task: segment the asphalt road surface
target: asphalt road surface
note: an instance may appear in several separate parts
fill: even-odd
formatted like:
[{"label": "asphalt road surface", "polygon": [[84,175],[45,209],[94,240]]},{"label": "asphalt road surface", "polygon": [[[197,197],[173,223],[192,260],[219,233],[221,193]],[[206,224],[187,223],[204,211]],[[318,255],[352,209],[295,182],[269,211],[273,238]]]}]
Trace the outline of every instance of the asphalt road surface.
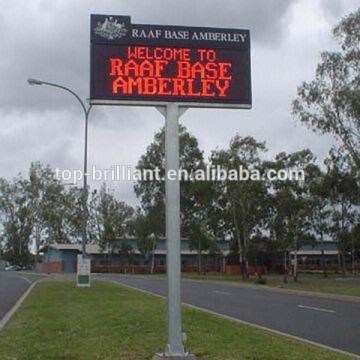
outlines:
[{"label": "asphalt road surface", "polygon": [[6,271],[0,271],[0,321],[3,317],[13,306],[31,285],[34,281],[38,280],[41,275],[37,275],[21,273]]},{"label": "asphalt road surface", "polygon": [[[182,280],[182,302],[193,305],[225,315],[292,335],[356,354],[360,356],[360,302],[325,298],[321,297],[286,293],[257,287],[248,287],[216,283]],[[109,279],[157,294],[166,296],[166,280],[137,276],[115,275],[98,275],[97,278]]]}]

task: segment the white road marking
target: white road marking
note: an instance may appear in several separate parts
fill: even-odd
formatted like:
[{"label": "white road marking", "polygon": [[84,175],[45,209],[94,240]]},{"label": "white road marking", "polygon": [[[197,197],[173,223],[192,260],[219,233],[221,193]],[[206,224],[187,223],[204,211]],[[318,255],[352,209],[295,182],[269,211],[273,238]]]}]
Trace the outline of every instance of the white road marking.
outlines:
[{"label": "white road marking", "polygon": [[231,295],[231,293],[227,292],[220,291],[214,290],[214,292],[219,294],[226,295]]},{"label": "white road marking", "polygon": [[19,277],[27,282],[31,285],[32,283],[28,278],[21,276],[19,276]]},{"label": "white road marking", "polygon": [[335,313],[335,311],[331,310],[325,309],[314,307],[302,305],[298,305],[299,308],[301,308],[313,310],[324,312],[331,313]]},{"label": "white road marking", "polygon": [[14,277],[19,278],[23,280],[24,280],[31,285],[32,283],[29,279],[25,277],[18,274],[6,274],[10,276],[8,277]]}]

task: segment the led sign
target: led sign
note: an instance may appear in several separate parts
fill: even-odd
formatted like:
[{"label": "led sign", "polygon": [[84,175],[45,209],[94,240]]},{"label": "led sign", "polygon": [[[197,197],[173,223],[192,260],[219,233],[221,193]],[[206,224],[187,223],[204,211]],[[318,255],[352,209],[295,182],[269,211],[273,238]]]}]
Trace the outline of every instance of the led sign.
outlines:
[{"label": "led sign", "polygon": [[155,25],[131,25],[130,18],[113,16],[93,15],[91,23],[91,100],[92,104],[139,102],[150,105],[155,103],[170,102],[188,103],[194,106],[219,106],[224,103],[225,106],[251,108],[249,32],[245,30],[173,27]]}]

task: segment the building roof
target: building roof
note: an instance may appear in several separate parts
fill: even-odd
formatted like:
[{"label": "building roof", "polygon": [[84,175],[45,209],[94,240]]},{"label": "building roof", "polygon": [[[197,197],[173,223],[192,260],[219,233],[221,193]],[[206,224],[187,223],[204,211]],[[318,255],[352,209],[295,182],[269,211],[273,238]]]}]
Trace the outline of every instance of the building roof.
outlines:
[{"label": "building roof", "polygon": [[[58,244],[57,243],[48,245],[41,249],[41,251],[46,251],[47,248],[53,249],[61,251],[78,251],[80,254],[82,249],[82,244]],[[86,254],[105,254],[109,251],[106,247],[102,252],[100,247],[96,244],[86,244]],[[195,250],[181,248],[181,255],[196,255],[197,251]],[[166,249],[161,248],[155,250],[155,255],[166,255],[167,252]],[[135,254],[140,254],[140,252],[137,248],[133,248],[132,251]],[[228,255],[229,251],[226,250],[221,253],[225,256]],[[204,254],[208,253],[205,250],[203,253]],[[113,252],[117,254],[117,251]]]},{"label": "building roof", "polygon": [[[320,250],[298,250],[297,255],[299,256],[316,255],[321,255],[322,253],[322,251]],[[338,250],[324,250],[324,255],[336,255],[338,254]],[[291,251],[291,253],[293,256],[295,252],[293,251]]]},{"label": "building roof", "polygon": [[[44,251],[49,247],[50,249],[61,250],[68,251],[66,250],[73,251],[77,251],[80,253],[82,249],[82,245],[80,244],[60,244],[57,243],[53,244],[47,245],[42,249],[40,250]],[[100,248],[98,245],[94,244],[87,244],[86,247],[86,252],[90,254],[99,254],[101,253]]]},{"label": "building roof", "polygon": [[[323,249],[325,255],[336,255],[338,254],[337,243],[336,241],[324,241],[323,243],[320,241],[318,241],[314,243],[305,244],[301,245],[301,246],[297,252],[298,256],[313,255],[321,255]],[[292,256],[294,253],[294,251],[291,251]]]}]

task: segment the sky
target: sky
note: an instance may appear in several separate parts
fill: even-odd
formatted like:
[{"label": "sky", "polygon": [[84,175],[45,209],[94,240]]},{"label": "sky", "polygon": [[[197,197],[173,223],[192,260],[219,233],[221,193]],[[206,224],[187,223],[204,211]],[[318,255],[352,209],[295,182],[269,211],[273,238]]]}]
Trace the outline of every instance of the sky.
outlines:
[{"label": "sky", "polygon": [[[131,15],[132,23],[237,28],[250,30],[253,104],[252,110],[206,109],[190,109],[179,119],[197,139],[207,159],[213,149],[226,149],[233,135],[252,136],[259,141],[266,141],[269,159],[282,151],[291,152],[310,147],[321,163],[336,140],[331,136],[319,136],[296,121],[291,114],[291,103],[301,82],[312,80],[322,50],[338,49],[330,31],[343,16],[357,9],[358,1],[348,0],[205,0],[201,1],[189,0],[102,0],[11,0],[0,0],[3,6],[0,15],[0,41],[2,50],[0,60],[0,176],[10,179],[20,173],[27,175],[31,162],[36,161],[63,169],[83,169],[84,117],[81,108],[74,98],[66,92],[45,86],[29,86],[26,79],[34,78],[57,83],[72,88],[83,100],[89,97],[89,26],[90,14]],[[164,117],[154,108],[97,106],[91,111],[89,122],[89,166],[95,165],[98,169],[108,169],[113,165],[135,165],[152,140],[154,135],[164,124]],[[132,205],[138,204],[131,182],[114,182],[107,185],[116,192],[118,198]],[[92,183],[97,187],[102,184]]]}]

